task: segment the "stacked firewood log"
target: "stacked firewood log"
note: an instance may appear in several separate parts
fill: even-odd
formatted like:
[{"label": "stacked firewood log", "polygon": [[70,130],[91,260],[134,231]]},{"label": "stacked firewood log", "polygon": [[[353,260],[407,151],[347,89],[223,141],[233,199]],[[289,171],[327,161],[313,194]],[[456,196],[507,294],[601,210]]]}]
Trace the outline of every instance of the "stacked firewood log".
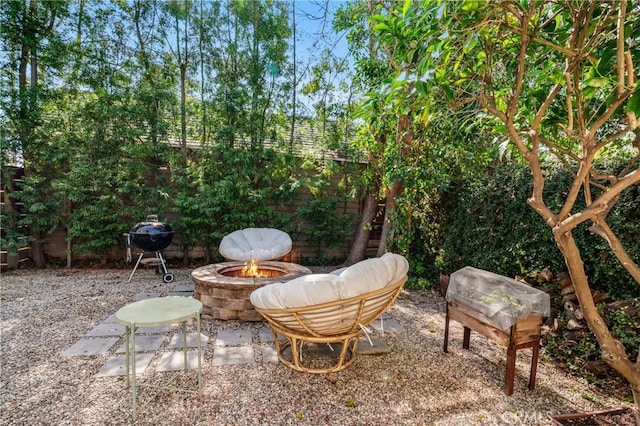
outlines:
[{"label": "stacked firewood log", "polygon": [[[520,281],[539,287],[545,287],[544,290],[550,293],[552,304],[552,311],[543,329],[543,333],[556,333],[563,329],[570,331],[578,331],[587,329],[587,324],[579,304],[571,278],[567,272],[562,272],[554,275],[549,269],[544,269],[537,274],[535,279],[531,279],[527,277],[515,277]],[[607,295],[599,291],[592,291],[592,296],[596,305],[608,300]],[[555,286],[549,284],[555,281],[560,285]],[[561,317],[560,313],[564,313]]]},{"label": "stacked firewood log", "polygon": [[[595,338],[589,329],[582,310],[578,301],[570,275],[566,271],[555,274],[548,269],[544,269],[536,274],[534,278],[526,277],[516,277],[518,280],[543,289],[550,294],[552,303],[551,313],[542,328],[542,346],[544,347],[553,339],[561,338],[557,351],[557,357],[564,358],[560,353],[575,353],[575,359],[569,360],[575,365],[579,365],[585,370],[600,378],[615,376],[614,370],[599,357],[599,352]],[[601,315],[623,309],[629,314],[640,317],[640,310],[628,301],[622,301],[612,302],[604,292],[592,290],[592,297],[595,303],[599,308]],[[590,345],[584,343],[589,341],[593,346],[592,359],[580,358],[588,355],[585,348]],[[573,351],[572,347],[578,349]]]}]

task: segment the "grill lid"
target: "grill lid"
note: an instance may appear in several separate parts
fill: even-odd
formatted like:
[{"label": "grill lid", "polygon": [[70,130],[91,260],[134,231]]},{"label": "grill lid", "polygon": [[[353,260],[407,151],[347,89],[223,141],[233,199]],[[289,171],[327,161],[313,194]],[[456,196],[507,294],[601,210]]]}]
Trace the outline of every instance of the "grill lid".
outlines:
[{"label": "grill lid", "polygon": [[132,242],[141,249],[147,251],[159,251],[169,246],[173,238],[173,231],[170,225],[158,221],[157,215],[148,215],[145,222],[140,222],[133,227],[130,232]]}]

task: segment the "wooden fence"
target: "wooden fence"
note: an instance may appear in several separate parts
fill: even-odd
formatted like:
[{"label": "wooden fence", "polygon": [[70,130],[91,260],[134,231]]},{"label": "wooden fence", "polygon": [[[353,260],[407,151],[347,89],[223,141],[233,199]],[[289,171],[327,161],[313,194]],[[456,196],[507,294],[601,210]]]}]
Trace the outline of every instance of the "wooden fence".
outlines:
[{"label": "wooden fence", "polygon": [[[342,241],[329,247],[324,244],[320,249],[302,237],[305,226],[311,226],[301,221],[299,231],[292,236],[293,244],[290,260],[297,263],[320,257],[340,261],[346,259],[351,247],[361,215],[363,205],[363,201],[358,199],[350,199],[339,203],[335,214],[352,218],[349,224],[345,224],[350,231]],[[2,270],[18,268],[20,264],[29,260],[28,230],[23,227],[16,229],[16,223],[7,220],[11,211],[23,208],[20,204],[15,203],[8,194],[19,189],[23,173],[22,169],[13,168],[10,173],[3,173],[2,191],[0,195],[2,200],[3,226],[8,226],[23,234],[18,252],[13,254],[6,247],[2,246]],[[47,235],[43,243],[45,254],[49,259],[67,260],[69,247],[66,229],[58,229]],[[380,211],[373,226],[369,243],[368,256],[374,256],[377,248],[383,215],[384,205],[380,204]],[[302,192],[294,199],[293,203],[282,208],[282,212],[289,214],[294,213],[305,205],[311,197],[310,193]],[[178,237],[164,251],[165,256],[170,260],[183,259],[185,254]],[[120,260],[125,258],[124,240],[122,236],[118,236],[120,243],[112,248],[108,255],[108,260]],[[191,247],[187,254],[192,263],[196,263],[205,258],[205,251],[203,247]],[[99,259],[96,255],[89,253],[73,253],[72,261],[82,261],[92,259]],[[163,217],[177,218],[175,214],[169,214]],[[3,237],[7,229],[3,228]],[[215,256],[216,247],[212,247]],[[141,216],[140,221],[146,219]]]}]

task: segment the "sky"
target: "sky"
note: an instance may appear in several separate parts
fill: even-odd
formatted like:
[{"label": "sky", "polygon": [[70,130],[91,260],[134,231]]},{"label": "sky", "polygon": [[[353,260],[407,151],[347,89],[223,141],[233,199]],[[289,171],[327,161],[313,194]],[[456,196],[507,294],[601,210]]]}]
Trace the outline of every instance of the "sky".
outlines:
[{"label": "sky", "polygon": [[[345,33],[336,34],[331,26],[334,15],[338,8],[347,4],[345,0],[295,0],[297,31],[299,35],[297,41],[297,60],[298,64],[318,63],[323,57],[325,49],[330,49],[335,59],[340,60],[346,60],[350,65],[352,62],[348,50],[348,45]],[[349,94],[336,89],[332,94],[334,101],[345,101]],[[331,76],[335,86],[348,77],[346,74]],[[312,106],[312,101],[301,93],[298,100],[308,107]],[[305,75],[306,81],[310,76],[310,69]]]},{"label": "sky", "polygon": [[335,13],[338,8],[347,4],[347,1],[337,0],[295,0],[296,14],[296,22],[300,35],[301,53],[312,55],[317,54],[327,47],[331,47],[334,53],[338,57],[344,57],[348,56],[348,47],[345,33],[339,34],[334,33],[332,26],[332,21]]}]

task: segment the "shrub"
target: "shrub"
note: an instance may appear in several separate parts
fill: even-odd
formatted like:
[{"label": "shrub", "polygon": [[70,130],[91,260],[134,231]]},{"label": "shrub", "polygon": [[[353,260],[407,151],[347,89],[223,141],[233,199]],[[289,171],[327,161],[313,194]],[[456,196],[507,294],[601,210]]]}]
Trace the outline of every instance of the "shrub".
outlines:
[{"label": "shrub", "polygon": [[[416,229],[412,249],[409,255],[414,272],[430,281],[437,281],[437,271],[449,273],[468,265],[508,276],[522,275],[548,267],[554,271],[566,270],[563,257],[556,245],[551,230],[526,202],[533,185],[527,166],[511,163],[494,165],[483,175],[458,178],[436,197],[431,197],[422,205],[414,206],[412,217]],[[640,296],[640,287],[622,267],[602,238],[589,231],[589,222],[578,227],[574,235],[581,252],[587,274],[593,289],[603,291],[615,299],[626,299]],[[637,185],[623,193],[606,219],[621,240],[630,255],[637,263],[640,259],[640,215],[640,189]],[[550,209],[557,210],[563,200],[572,178],[561,166],[546,169],[545,197]],[[610,170],[620,167],[622,163],[610,160],[610,164],[602,164]],[[585,201],[579,198],[574,209],[581,209]],[[417,241],[425,246],[416,250]]]}]

